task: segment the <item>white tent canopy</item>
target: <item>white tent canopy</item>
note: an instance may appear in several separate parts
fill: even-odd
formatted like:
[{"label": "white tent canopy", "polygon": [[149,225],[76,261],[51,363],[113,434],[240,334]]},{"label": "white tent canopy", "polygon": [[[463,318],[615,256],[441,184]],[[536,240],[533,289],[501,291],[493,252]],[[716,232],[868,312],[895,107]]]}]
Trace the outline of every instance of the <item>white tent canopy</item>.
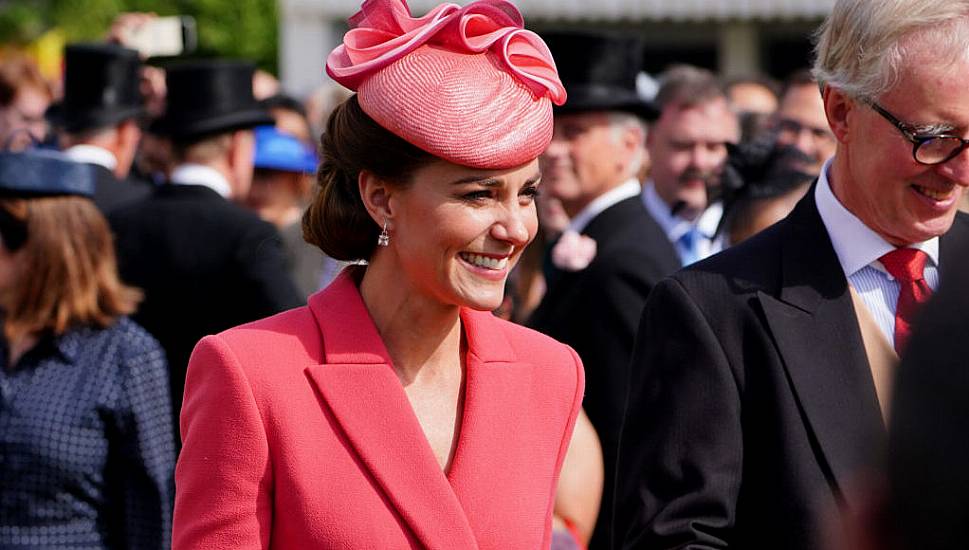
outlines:
[{"label": "white tent canopy", "polygon": [[[547,20],[574,21],[590,20],[609,21],[663,20],[688,21],[759,20],[820,18],[825,16],[833,6],[834,0],[595,0],[513,0],[526,17]],[[295,0],[294,4],[311,3],[316,9],[330,17],[344,18],[355,12],[360,6],[360,0]],[[414,15],[421,15],[440,3],[440,0],[408,0]],[[463,5],[467,1],[457,1]]]}]

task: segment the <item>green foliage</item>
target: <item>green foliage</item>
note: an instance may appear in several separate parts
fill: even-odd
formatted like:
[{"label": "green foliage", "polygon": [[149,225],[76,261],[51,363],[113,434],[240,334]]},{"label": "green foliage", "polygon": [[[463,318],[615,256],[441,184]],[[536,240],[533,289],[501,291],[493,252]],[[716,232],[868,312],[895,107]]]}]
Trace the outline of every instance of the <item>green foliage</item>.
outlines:
[{"label": "green foliage", "polygon": [[0,0],[0,43],[23,43],[31,41],[47,30],[57,27],[64,31],[69,41],[96,40],[104,37],[117,14],[132,11],[154,12],[160,15],[190,15],[196,18],[199,37],[199,49],[196,56],[219,56],[250,59],[263,68],[275,73],[277,59],[278,25],[276,0]]}]

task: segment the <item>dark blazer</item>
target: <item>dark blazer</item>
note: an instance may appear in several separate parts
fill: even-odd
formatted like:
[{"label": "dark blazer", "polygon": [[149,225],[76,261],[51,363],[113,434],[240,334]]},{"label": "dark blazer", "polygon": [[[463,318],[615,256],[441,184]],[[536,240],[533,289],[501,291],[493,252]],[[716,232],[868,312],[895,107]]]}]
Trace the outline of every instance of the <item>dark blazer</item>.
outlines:
[{"label": "dark blazer", "polygon": [[97,176],[93,200],[95,204],[103,213],[108,214],[121,207],[146,198],[152,193],[153,185],[132,177],[122,180],[118,180],[112,171],[100,165],[93,165]]},{"label": "dark blazer", "polygon": [[[648,213],[638,195],[621,201],[602,212],[589,223],[583,233],[597,241],[597,253],[590,265],[579,272],[560,272],[554,276],[547,293],[529,321],[530,326],[574,348],[581,358],[586,370],[586,393],[583,406],[602,443],[606,480],[599,518],[610,518],[612,501],[612,482],[630,360],[639,317],[647,296],[657,282],[680,267],[680,260],[661,228]],[[609,548],[608,522],[599,520],[591,548]]]},{"label": "dark blazer", "polygon": [[165,184],[157,188],[149,198],[112,212],[109,219],[116,234],[120,273],[124,281],[145,290],[145,298],[134,318],[160,341],[167,354],[170,368],[173,409],[177,416],[181,404],[185,372],[192,349],[202,337],[297,306],[304,302],[285,270],[279,236],[275,229],[251,212],[230,202],[205,186]]},{"label": "dark blazer", "polygon": [[[875,466],[886,432],[847,281],[816,207],[813,188],[788,218],[738,246],[688,268],[657,284],[644,310],[631,369],[630,395],[621,446],[618,485],[622,505],[617,508],[617,529],[626,533],[624,548],[819,548],[820,518],[826,513],[850,510],[857,499],[849,490],[855,474]],[[969,217],[960,215],[941,241],[941,281],[946,279],[952,259],[969,245]]]}]

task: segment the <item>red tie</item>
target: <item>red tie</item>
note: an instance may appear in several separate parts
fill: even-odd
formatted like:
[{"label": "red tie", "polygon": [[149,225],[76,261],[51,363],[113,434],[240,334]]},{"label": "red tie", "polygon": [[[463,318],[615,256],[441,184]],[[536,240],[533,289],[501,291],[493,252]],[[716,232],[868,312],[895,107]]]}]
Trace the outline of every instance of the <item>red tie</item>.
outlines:
[{"label": "red tie", "polygon": [[932,292],[925,280],[923,274],[928,255],[920,250],[908,248],[899,248],[879,258],[886,270],[900,283],[900,292],[896,306],[895,316],[894,346],[897,353],[902,354],[911,332],[911,322],[920,305],[927,301]]}]

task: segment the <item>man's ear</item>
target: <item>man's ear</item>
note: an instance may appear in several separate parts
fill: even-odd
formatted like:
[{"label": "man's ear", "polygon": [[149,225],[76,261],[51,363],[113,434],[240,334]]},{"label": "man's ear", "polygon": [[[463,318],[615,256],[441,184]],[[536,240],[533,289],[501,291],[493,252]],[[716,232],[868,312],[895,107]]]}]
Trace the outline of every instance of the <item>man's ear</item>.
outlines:
[{"label": "man's ear", "polygon": [[826,115],[829,125],[837,140],[841,143],[849,142],[852,136],[849,120],[849,115],[858,105],[857,101],[851,98],[842,91],[830,86],[825,86],[822,95]]},{"label": "man's ear", "polygon": [[383,227],[385,223],[389,223],[393,216],[390,198],[393,193],[387,182],[366,170],[361,170],[358,177],[358,187],[361,198],[368,212],[377,225]]}]

